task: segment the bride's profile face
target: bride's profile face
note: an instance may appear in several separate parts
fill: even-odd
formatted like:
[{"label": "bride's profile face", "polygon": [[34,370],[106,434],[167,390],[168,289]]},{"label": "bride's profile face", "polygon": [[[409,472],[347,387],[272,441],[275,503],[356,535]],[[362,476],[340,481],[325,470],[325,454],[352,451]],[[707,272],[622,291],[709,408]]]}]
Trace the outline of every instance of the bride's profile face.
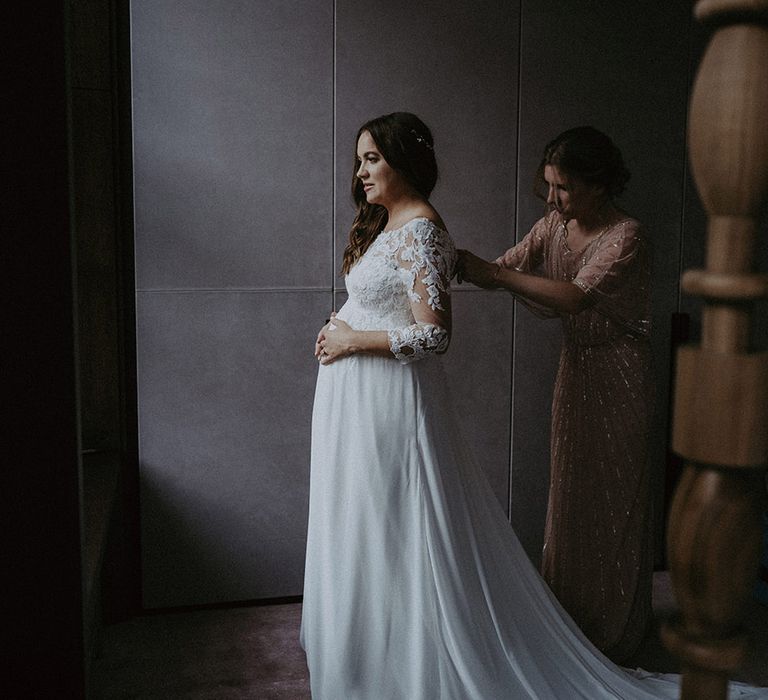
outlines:
[{"label": "bride's profile face", "polygon": [[359,138],[357,146],[357,155],[358,169],[356,173],[357,178],[361,181],[368,203],[381,205],[387,208],[405,194],[408,189],[408,185],[402,176],[388,164],[378,149],[374,140],[368,131],[364,131]]}]

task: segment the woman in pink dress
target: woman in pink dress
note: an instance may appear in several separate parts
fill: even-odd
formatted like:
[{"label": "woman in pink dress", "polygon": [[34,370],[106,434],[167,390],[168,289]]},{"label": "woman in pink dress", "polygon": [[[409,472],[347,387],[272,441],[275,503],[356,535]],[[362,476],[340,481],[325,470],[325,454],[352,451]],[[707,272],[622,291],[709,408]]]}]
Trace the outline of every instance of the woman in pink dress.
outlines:
[{"label": "woman in pink dress", "polygon": [[505,288],[538,314],[563,319],[563,343],[552,403],[550,488],[545,530],[542,573],[554,593],[589,639],[615,662],[627,658],[642,640],[651,611],[652,546],[647,439],[651,415],[653,386],[650,342],[650,254],[641,225],[614,204],[629,178],[620,153],[608,137],[592,127],[577,127],[561,134],[546,146],[537,175],[537,184],[545,190],[550,212],[536,223],[522,241],[491,263],[465,251],[460,251],[459,277],[485,288]]}]

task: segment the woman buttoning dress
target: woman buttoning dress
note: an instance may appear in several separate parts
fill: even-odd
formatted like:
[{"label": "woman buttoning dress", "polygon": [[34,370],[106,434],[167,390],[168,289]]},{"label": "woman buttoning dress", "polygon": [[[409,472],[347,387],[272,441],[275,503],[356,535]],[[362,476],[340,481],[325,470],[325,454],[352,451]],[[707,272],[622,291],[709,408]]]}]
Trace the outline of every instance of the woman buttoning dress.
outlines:
[{"label": "woman buttoning dress", "polygon": [[[438,176],[430,130],[413,114],[394,113],[367,122],[358,133],[352,190],[358,210],[343,261],[349,299],[318,335],[315,352],[320,362],[312,423],[310,507],[301,639],[306,652],[313,700],[470,700],[608,698],[625,700],[677,697],[676,681],[628,672],[612,664],[584,636],[561,607],[526,556],[489,485],[464,446],[452,408],[440,356],[448,347],[451,329],[449,283],[457,259],[453,243],[428,198]],[[768,697],[746,687],[735,690],[743,697]]]},{"label": "woman buttoning dress", "polygon": [[523,240],[491,264],[462,251],[459,276],[481,286],[505,288],[521,297],[539,315],[563,317],[563,344],[552,404],[550,486],[541,572],[558,599],[589,639],[609,657],[620,662],[634,652],[643,638],[651,612],[652,568],[652,529],[647,441],[652,408],[652,377],[650,341],[650,255],[640,225],[613,203],[629,178],[620,152],[607,135],[591,127],[579,127],[566,131],[547,144],[537,174],[537,191],[544,185],[551,212],[537,223]]}]

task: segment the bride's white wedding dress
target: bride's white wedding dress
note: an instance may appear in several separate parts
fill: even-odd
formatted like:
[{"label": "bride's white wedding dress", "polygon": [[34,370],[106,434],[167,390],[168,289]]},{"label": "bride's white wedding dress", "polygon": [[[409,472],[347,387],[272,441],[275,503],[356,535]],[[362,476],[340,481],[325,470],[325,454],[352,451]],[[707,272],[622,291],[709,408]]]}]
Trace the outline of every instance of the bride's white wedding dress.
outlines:
[{"label": "bride's white wedding dress", "polygon": [[[399,229],[381,233],[347,276],[348,300],[337,315],[355,329],[387,330],[395,359],[358,354],[319,368],[312,425],[310,509],[301,638],[307,657],[314,700],[400,700],[633,699],[678,697],[677,679],[630,671],[613,665],[582,634],[555,599],[526,556],[487,481],[460,438],[439,353],[447,347],[449,284],[457,254],[449,235],[423,217]],[[768,697],[768,689],[732,688],[734,697]]]}]

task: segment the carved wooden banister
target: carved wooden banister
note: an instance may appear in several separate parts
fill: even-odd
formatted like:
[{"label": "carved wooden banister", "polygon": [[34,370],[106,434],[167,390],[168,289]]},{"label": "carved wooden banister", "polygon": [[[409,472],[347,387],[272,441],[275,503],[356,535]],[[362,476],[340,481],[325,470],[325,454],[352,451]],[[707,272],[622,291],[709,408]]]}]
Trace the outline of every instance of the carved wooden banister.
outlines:
[{"label": "carved wooden banister", "polygon": [[703,297],[701,346],[681,348],[678,355],[673,430],[673,449],[687,461],[674,498],[668,528],[670,572],[681,615],[662,629],[665,644],[682,659],[681,697],[685,700],[726,699],[728,680],[743,662],[748,643],[741,626],[747,602],[756,582],[761,535],[760,526],[765,490],[762,475],[768,463],[768,353],[750,353],[749,342],[753,301],[768,294],[768,278],[753,273],[753,254],[757,235],[756,222],[768,195],[768,0],[701,0],[694,6],[697,19],[715,29],[695,80],[689,115],[689,145],[693,177],[708,216],[706,270],[690,271],[683,276],[683,290]]}]

